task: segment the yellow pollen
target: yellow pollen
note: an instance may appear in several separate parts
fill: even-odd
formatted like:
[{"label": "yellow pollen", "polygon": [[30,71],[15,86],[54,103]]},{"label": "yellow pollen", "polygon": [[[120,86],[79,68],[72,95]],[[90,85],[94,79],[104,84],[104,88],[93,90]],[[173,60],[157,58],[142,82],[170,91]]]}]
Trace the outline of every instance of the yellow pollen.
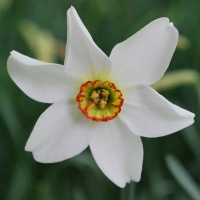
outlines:
[{"label": "yellow pollen", "polygon": [[106,107],[108,99],[108,97],[110,93],[108,90],[104,89],[97,89],[99,90],[94,90],[92,93],[90,97],[92,101],[100,107],[100,108],[104,109]]}]

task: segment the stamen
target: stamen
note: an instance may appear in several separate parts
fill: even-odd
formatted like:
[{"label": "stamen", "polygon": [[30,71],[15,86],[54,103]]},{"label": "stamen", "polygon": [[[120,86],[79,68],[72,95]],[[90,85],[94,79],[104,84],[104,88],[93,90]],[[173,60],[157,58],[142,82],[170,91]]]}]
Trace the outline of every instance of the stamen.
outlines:
[{"label": "stamen", "polygon": [[113,119],[120,113],[123,102],[122,94],[120,90],[116,88],[116,86],[108,81],[102,82],[98,80],[97,80],[93,82],[89,81],[81,85],[80,90],[78,94],[76,99],[78,103],[78,107],[87,118],[97,122],[105,122]]},{"label": "stamen", "polygon": [[91,100],[101,108],[104,109],[106,106],[108,99],[108,97],[110,93],[108,90],[104,89],[98,89],[96,92],[96,90],[92,92],[91,97],[90,95]]}]

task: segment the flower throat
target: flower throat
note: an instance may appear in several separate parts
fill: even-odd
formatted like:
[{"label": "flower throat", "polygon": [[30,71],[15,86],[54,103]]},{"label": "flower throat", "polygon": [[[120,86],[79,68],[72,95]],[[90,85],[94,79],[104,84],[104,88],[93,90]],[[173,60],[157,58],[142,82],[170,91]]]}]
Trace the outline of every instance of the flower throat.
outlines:
[{"label": "flower throat", "polygon": [[97,81],[89,81],[81,85],[80,90],[76,98],[76,100],[78,103],[78,107],[81,111],[86,117],[87,118],[97,122],[103,122],[114,119],[120,112],[123,104],[124,99],[123,101],[121,90],[117,89],[114,83],[110,83],[109,81],[102,82],[99,80],[95,80]]}]

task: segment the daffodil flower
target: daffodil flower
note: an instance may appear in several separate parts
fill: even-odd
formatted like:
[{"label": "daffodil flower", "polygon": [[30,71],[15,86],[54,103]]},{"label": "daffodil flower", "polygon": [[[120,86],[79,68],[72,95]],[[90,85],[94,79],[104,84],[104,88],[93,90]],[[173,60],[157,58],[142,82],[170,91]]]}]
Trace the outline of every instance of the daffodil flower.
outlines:
[{"label": "daffodil flower", "polygon": [[149,86],[159,80],[163,75],[169,64],[177,44],[178,38],[178,32],[171,22],[166,18],[160,18],[150,23],[138,32],[123,42],[116,45],[113,49],[109,57],[102,52],[95,43],[79,17],[75,9],[72,6],[67,13],[68,24],[67,31],[67,43],[66,56],[64,65],[54,64],[42,62],[28,57],[14,51],[12,51],[8,61],[8,72],[12,79],[22,91],[34,100],[45,103],[53,103],[38,119],[25,147],[25,151],[31,151],[36,161],[44,163],[50,163],[62,161],[77,155],[89,146],[96,162],[105,175],[119,187],[123,187],[132,180],[136,182],[140,180],[143,160],[143,148],[140,136],[147,137],[158,137],[167,135],[180,130],[190,125],[194,122],[194,114],[179,107],[171,103]]}]

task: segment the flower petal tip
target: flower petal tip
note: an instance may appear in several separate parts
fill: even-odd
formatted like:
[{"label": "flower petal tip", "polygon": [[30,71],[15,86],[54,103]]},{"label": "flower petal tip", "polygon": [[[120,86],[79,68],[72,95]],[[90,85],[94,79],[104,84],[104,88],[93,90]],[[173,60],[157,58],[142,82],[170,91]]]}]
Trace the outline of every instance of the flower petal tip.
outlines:
[{"label": "flower petal tip", "polygon": [[117,186],[121,188],[125,188],[127,184],[130,184],[132,180],[130,179],[132,178],[127,177],[127,179],[123,180],[122,179],[118,180],[118,182],[112,180]]},{"label": "flower petal tip", "polygon": [[184,109],[184,113],[183,111],[182,115],[185,119],[186,118],[191,121],[191,124],[194,123],[195,114],[189,111]]},{"label": "flower petal tip", "polygon": [[140,176],[136,179],[134,179],[134,182],[137,182],[135,183],[140,182],[141,178],[141,176]]},{"label": "flower petal tip", "polygon": [[28,143],[28,140],[25,146],[24,149],[24,150],[28,152],[32,152],[33,151],[33,147],[32,149]]},{"label": "flower petal tip", "polygon": [[142,176],[137,177],[139,178],[129,179],[122,183],[118,184],[115,185],[117,185],[121,188],[125,188],[127,184],[131,184],[133,182],[138,183],[140,181],[141,177]]},{"label": "flower petal tip", "polygon": [[194,118],[195,118],[195,114],[191,112],[190,113],[191,117]]},{"label": "flower petal tip", "polygon": [[124,180],[118,180],[117,182],[113,180],[112,180],[117,186],[121,188],[125,188],[127,184],[131,184],[131,182],[133,182],[138,183],[141,179],[141,174],[137,177],[132,178],[134,177],[130,178],[132,177],[125,177],[128,179]]},{"label": "flower petal tip", "polygon": [[12,55],[18,52],[14,51],[16,50],[12,50],[10,53],[10,55]]},{"label": "flower petal tip", "polygon": [[32,152],[32,153],[34,160],[40,163],[52,163],[55,161],[48,161],[48,158],[47,160],[39,155],[38,153]]},{"label": "flower petal tip", "polygon": [[176,35],[177,39],[177,43],[178,41],[178,31],[174,25],[174,23],[169,21],[168,20],[168,25],[169,29],[173,29],[174,32],[177,36]]},{"label": "flower petal tip", "polygon": [[26,60],[24,59],[28,57],[14,50],[13,49],[10,53],[10,57],[11,56],[15,59],[20,61],[21,59],[21,61]]},{"label": "flower petal tip", "polygon": [[67,13],[65,14],[69,15],[70,13],[73,14],[77,13],[76,9],[72,6],[67,10]]},{"label": "flower petal tip", "polygon": [[116,184],[117,186],[121,188],[125,188],[126,184],[127,183],[122,183],[124,184]]},{"label": "flower petal tip", "polygon": [[177,27],[175,27],[173,22],[170,22],[169,18],[165,17],[161,17],[163,18],[159,18],[158,20],[162,20],[164,24],[165,23],[169,28],[172,28],[178,32],[176,28]]},{"label": "flower petal tip", "polygon": [[191,118],[189,126],[193,124],[195,122],[194,117],[195,119],[195,114],[194,113],[190,113],[190,120]]},{"label": "flower petal tip", "polygon": [[13,58],[15,58],[15,53],[18,53],[16,51],[12,50],[10,53],[10,54],[7,61],[7,69],[10,65],[10,63]]},{"label": "flower petal tip", "polygon": [[71,4],[70,10],[76,11],[75,10],[75,9]]}]

